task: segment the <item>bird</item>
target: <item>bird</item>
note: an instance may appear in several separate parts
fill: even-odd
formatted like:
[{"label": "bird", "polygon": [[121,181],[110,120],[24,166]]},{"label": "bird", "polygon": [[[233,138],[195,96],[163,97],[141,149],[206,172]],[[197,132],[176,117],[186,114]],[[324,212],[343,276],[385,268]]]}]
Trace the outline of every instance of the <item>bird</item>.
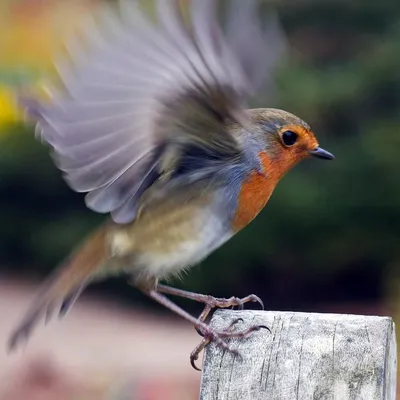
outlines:
[{"label": "bird", "polygon": [[[231,0],[225,30],[219,20],[215,0],[188,0],[185,8],[176,0],[159,0],[155,2],[156,18],[150,18],[136,1],[120,2],[119,9],[109,8],[98,17],[87,21],[80,35],[66,43],[66,56],[56,64],[59,81],[47,86],[48,100],[37,96],[20,94],[18,99],[29,120],[34,122],[36,137],[48,146],[55,164],[72,190],[85,194],[85,203],[90,210],[107,215],[107,220],[79,244],[43,284],[20,323],[10,334],[8,348],[12,351],[29,338],[40,319],[50,320],[53,314],[65,315],[85,288],[93,282],[120,275],[126,276],[131,284],[149,297],[190,322],[203,337],[203,342],[189,355],[193,367],[200,352],[210,341],[233,353],[226,338],[247,336],[263,326],[252,326],[240,333],[234,329],[235,321],[223,331],[215,331],[205,321],[213,308],[241,307],[248,302],[262,302],[258,296],[218,298],[171,287],[162,282],[193,267],[247,226],[264,208],[278,183],[296,164],[309,157],[331,160],[335,157],[320,146],[310,126],[294,114],[275,108],[248,108],[248,101],[266,86],[272,55],[267,50],[266,30],[259,17],[257,0]],[[184,297],[204,304],[204,310],[197,319],[173,302],[169,295]]]}]

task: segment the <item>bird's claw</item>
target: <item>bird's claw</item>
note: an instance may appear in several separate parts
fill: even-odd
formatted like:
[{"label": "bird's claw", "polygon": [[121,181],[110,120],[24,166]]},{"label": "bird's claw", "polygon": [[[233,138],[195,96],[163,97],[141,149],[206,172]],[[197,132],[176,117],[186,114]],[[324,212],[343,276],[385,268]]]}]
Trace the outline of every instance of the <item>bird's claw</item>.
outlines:
[{"label": "bird's claw", "polygon": [[264,325],[257,325],[251,326],[243,330],[234,332],[232,329],[238,322],[244,322],[242,318],[236,318],[231,322],[229,326],[221,331],[216,331],[200,320],[195,328],[203,338],[201,342],[190,354],[190,362],[193,368],[198,371],[202,370],[196,366],[196,361],[198,360],[200,352],[209,344],[213,342],[221,348],[242,360],[243,358],[241,354],[238,350],[231,347],[224,339],[235,338],[247,338],[252,333],[260,330],[261,329],[266,329],[271,332],[269,328]]},{"label": "bird's claw", "polygon": [[[263,311],[264,309],[264,304],[260,297],[252,294],[242,298],[232,296],[232,297],[228,298],[218,298],[211,296],[207,296],[202,302],[206,305],[204,310],[199,318],[200,321],[204,321],[207,317],[210,311],[215,308],[229,308],[233,309],[236,307],[241,310],[243,310],[246,303],[251,302],[255,302],[260,304]],[[199,329],[195,326],[197,332],[200,336],[204,336]]]},{"label": "bird's claw", "polygon": [[195,370],[201,371],[196,365],[200,352],[211,342],[213,342],[218,346],[236,356],[242,358],[240,354],[236,349],[232,349],[225,340],[231,338],[245,338],[253,332],[257,331],[262,328],[266,328],[270,331],[267,327],[262,325],[252,326],[242,331],[236,332],[231,331],[238,322],[244,322],[242,318],[235,318],[228,327],[221,331],[215,331],[207,325],[204,322],[212,309],[217,308],[233,308],[237,307],[242,310],[247,302],[256,302],[260,304],[262,309],[264,309],[264,305],[262,301],[258,296],[252,294],[242,298],[232,296],[229,298],[218,298],[211,296],[200,295],[197,300],[205,304],[204,309],[198,319],[198,323],[194,327],[198,334],[203,338],[201,342],[190,354],[190,363]]}]

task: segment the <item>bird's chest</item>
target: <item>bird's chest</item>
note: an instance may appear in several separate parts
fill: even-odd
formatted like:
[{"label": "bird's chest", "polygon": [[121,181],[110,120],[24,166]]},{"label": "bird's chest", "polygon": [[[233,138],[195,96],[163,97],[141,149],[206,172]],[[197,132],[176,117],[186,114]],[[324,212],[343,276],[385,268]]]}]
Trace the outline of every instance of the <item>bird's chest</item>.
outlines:
[{"label": "bird's chest", "polygon": [[267,176],[259,171],[252,171],[249,175],[243,182],[239,192],[237,205],[232,223],[232,226],[235,231],[239,231],[251,222],[259,213],[267,203],[276,185],[275,181],[271,176]]}]

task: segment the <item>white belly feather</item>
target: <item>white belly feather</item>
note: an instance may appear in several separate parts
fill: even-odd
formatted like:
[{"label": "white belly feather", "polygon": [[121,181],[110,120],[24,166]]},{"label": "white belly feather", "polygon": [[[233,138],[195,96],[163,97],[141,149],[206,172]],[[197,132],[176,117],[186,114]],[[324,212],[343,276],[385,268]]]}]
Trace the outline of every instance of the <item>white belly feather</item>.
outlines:
[{"label": "white belly feather", "polygon": [[165,278],[174,274],[179,274],[183,270],[198,263],[204,259],[214,250],[231,238],[232,232],[227,229],[226,223],[212,213],[200,213],[201,217],[195,219],[192,223],[197,225],[195,230],[197,234],[193,236],[188,236],[186,240],[182,241],[171,249],[166,252],[161,252],[141,253],[137,261],[145,268],[144,274],[150,276],[160,279]]}]

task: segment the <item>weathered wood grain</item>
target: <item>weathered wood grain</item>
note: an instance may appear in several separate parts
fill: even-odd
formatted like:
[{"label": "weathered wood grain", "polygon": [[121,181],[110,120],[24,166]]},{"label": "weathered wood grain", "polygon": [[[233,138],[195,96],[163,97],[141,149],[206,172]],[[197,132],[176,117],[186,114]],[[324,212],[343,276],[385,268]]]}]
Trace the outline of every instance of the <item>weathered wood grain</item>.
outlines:
[{"label": "weathered wood grain", "polygon": [[393,320],[389,317],[281,312],[217,310],[210,324],[218,330],[228,326],[234,318],[243,318],[243,322],[238,322],[235,329],[243,329],[252,324],[259,324],[269,326],[271,333],[264,329],[254,333],[248,339],[231,339],[230,343],[242,353],[242,360],[212,345],[207,348],[204,360],[200,399],[205,400],[329,400],[396,400],[396,344]]}]

